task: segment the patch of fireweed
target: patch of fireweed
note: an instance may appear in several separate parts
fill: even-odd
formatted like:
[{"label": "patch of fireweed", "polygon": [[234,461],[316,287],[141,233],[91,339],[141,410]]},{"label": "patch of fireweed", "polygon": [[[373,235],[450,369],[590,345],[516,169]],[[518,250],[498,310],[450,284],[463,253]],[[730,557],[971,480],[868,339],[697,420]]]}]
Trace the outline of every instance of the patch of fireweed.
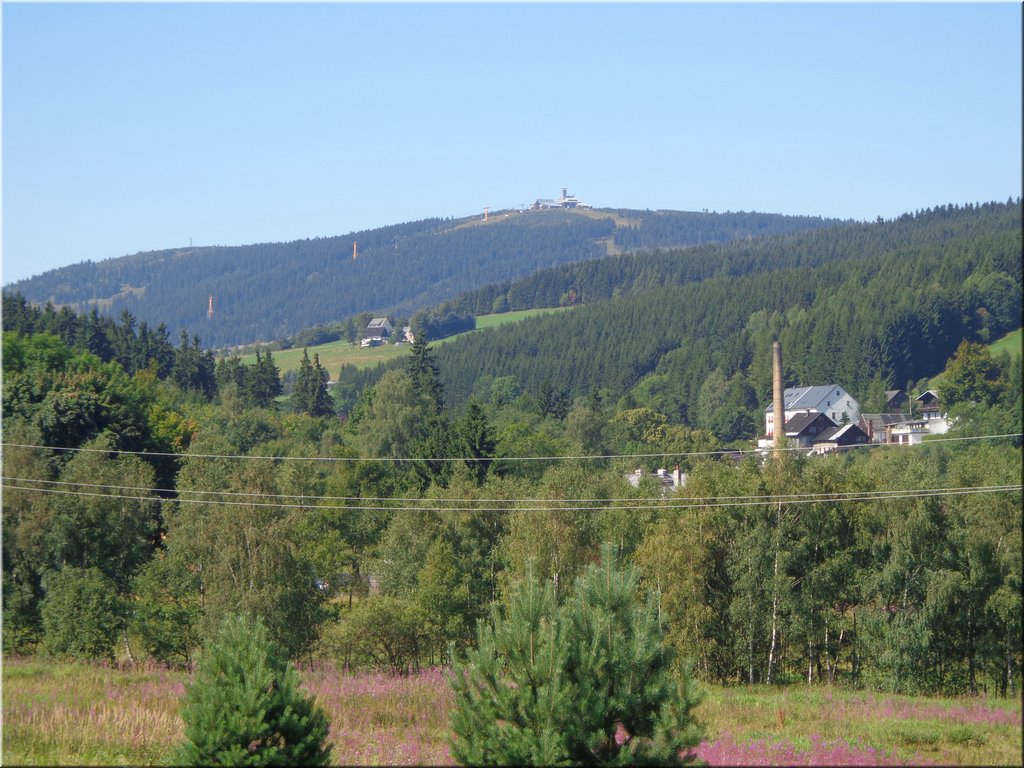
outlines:
[{"label": "patch of fireweed", "polygon": [[232,615],[226,618],[215,641],[200,660],[196,679],[187,689],[182,712],[187,739],[174,754],[174,763],[189,765],[326,765],[330,757],[330,747],[325,745],[329,728],[327,717],[311,698],[299,691],[298,673],[269,639],[263,623]]},{"label": "patch of fireweed", "polygon": [[702,730],[691,713],[698,701],[688,677],[680,684],[670,675],[671,662],[654,607],[641,599],[635,574],[631,568],[618,569],[610,547],[603,548],[601,565],[592,565],[576,583],[574,592],[562,607],[556,605],[552,587],[533,580],[531,571],[511,595],[503,611],[493,610],[491,621],[478,624],[478,646],[468,652],[464,665],[454,659],[450,681],[455,693],[455,705],[451,714],[452,754],[463,765],[500,765],[604,764],[609,765],[677,764],[695,759],[686,750],[701,743]]}]

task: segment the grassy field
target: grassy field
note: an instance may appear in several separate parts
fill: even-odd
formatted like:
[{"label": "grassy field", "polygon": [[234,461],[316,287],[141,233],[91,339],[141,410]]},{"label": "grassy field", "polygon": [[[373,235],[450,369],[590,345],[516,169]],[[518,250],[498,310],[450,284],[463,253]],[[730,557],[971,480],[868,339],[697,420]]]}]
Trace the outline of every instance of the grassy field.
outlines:
[{"label": "grassy field", "polygon": [[[841,689],[792,687],[783,688],[711,686],[698,710],[709,737],[696,752],[712,764],[811,765],[1022,765],[1021,700],[957,699],[893,696]],[[128,670],[7,658],[3,667],[3,765],[166,764],[171,747],[184,736],[178,708],[189,675],[156,667]],[[452,765],[446,738],[452,695],[441,671],[431,670],[406,678],[377,674],[343,675],[330,665],[302,669],[303,684],[329,715],[335,765]]]},{"label": "grassy field", "polygon": [[[989,345],[990,354],[994,356],[1005,352],[1009,354],[1011,358],[1020,361],[1022,357],[1022,339],[1024,339],[1024,329],[1019,329],[1007,334]],[[929,381],[928,389],[941,390],[943,372],[938,374]]]},{"label": "grassy field", "polygon": [[[376,347],[363,348],[343,340],[307,348],[310,359],[318,353],[320,361],[332,378],[336,378],[343,364],[350,364],[360,368],[374,367],[379,363],[385,362],[408,355],[411,348],[410,344],[404,343],[396,345],[388,344]],[[553,308],[549,309],[528,310],[483,316],[477,317],[477,331],[520,321],[530,317],[561,311],[569,308]],[[299,369],[303,353],[303,348],[286,350],[273,352],[273,360],[281,373]],[[251,364],[255,363],[255,354],[241,356],[242,363]],[[438,341],[437,344],[443,344],[465,334],[460,334]]]},{"label": "grassy field", "polygon": [[1009,354],[1014,359],[1020,360],[1022,356],[1022,338],[1024,338],[1024,329],[1019,329],[1010,333],[993,343],[990,348],[991,354],[996,355],[1004,352]]}]

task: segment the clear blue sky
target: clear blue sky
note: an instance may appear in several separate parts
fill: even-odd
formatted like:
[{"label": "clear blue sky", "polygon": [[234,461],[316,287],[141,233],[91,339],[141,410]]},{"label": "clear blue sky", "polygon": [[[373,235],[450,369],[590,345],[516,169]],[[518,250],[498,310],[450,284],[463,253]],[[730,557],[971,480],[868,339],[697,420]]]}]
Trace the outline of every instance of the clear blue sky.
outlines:
[{"label": "clear blue sky", "polygon": [[875,219],[951,202],[1004,201],[1022,194],[1021,5],[1013,4],[447,4],[3,4],[3,283],[60,266],[160,248],[273,241],[333,235],[434,216],[455,217],[559,196],[562,187],[596,207],[739,210]]}]

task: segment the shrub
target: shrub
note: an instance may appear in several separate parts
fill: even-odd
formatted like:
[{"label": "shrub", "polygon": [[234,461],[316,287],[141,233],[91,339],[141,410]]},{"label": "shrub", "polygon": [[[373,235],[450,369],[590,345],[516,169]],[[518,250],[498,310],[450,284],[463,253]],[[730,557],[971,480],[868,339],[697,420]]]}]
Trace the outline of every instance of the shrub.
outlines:
[{"label": "shrub", "polygon": [[298,674],[267,636],[267,631],[260,620],[253,621],[237,615],[229,615],[222,624],[219,635],[200,660],[196,679],[187,690],[182,712],[187,740],[176,750],[175,763],[190,765],[326,765],[330,757],[330,747],[324,745],[328,734],[328,718],[312,699],[298,691]]},{"label": "shrub", "polygon": [[114,659],[114,648],[118,633],[122,626],[123,607],[114,582],[97,568],[86,569],[66,567],[50,577],[46,597],[41,606],[42,621],[46,649],[54,655],[82,659]]},{"label": "shrub", "polygon": [[361,602],[354,608],[334,636],[333,644],[336,651],[343,652],[352,659],[354,665],[398,673],[407,673],[417,664],[426,640],[425,628],[426,618],[421,610],[411,601],[387,596],[377,596]]}]

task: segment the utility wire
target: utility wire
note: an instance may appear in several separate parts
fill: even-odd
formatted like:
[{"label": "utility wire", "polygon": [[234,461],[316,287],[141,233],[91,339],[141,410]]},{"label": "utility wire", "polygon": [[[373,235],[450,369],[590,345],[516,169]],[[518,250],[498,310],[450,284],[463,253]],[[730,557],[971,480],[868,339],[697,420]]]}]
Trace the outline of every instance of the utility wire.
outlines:
[{"label": "utility wire", "polygon": [[[106,491],[129,491],[139,494],[178,494],[178,500],[194,503],[203,501],[203,496],[224,497],[241,497],[239,503],[245,503],[245,499],[362,502],[405,503],[468,504],[549,503],[556,500],[542,498],[501,498],[443,499],[416,497],[333,496],[314,494],[288,494],[190,489],[167,489],[4,476],[2,480],[9,483],[33,483],[37,485],[95,489]],[[932,494],[938,492],[962,492],[972,490],[976,487],[959,488],[875,489],[860,491],[787,494],[769,494],[704,497],[699,497],[703,502],[728,501],[749,501],[756,503],[846,501],[855,501],[867,495],[877,499],[893,496],[903,497],[909,494]],[[634,497],[607,497],[603,498],[557,498],[560,504],[616,504],[630,502],[664,508],[666,502],[689,500],[685,498],[667,499],[646,499]],[[990,490],[1020,490],[1024,485],[986,486]],[[23,490],[37,490],[36,486],[11,485],[7,488]],[[201,497],[193,499],[184,498],[183,493]],[[158,497],[154,500],[175,501],[164,497]],[[122,498],[116,493],[110,497]]]},{"label": "utility wire", "polygon": [[[269,456],[226,454],[210,454],[124,450],[103,448],[68,447],[15,443],[3,443],[2,448],[21,448],[73,452],[85,452],[152,457],[254,460],[269,461],[310,461],[358,463],[363,462],[401,463],[406,462],[478,462],[555,461],[703,457],[775,453],[775,448],[733,449],[722,449],[711,451],[677,452],[633,454],[601,454],[570,456],[478,457],[316,457],[294,456]],[[835,451],[869,448],[898,448],[917,447],[945,442],[972,441],[991,439],[1020,438],[1023,433],[1008,433],[1008,434],[935,438],[914,446],[891,443],[870,443],[839,447]],[[807,453],[810,449],[803,447],[786,447],[783,451]]]},{"label": "utility wire", "polygon": [[[285,509],[321,510],[439,512],[562,512],[680,510],[757,506],[769,503],[808,504],[827,502],[828,498],[799,498],[787,500],[783,497],[766,496],[761,498],[751,497],[746,500],[729,501],[667,500],[652,500],[648,503],[635,505],[592,506],[573,505],[516,507],[515,504],[537,500],[507,500],[506,505],[499,507],[439,507],[427,505],[403,506],[375,505],[369,506],[304,504],[249,501],[244,502],[209,499],[177,499],[178,504],[199,504],[225,506],[240,506]],[[1022,491],[1021,485],[944,489],[917,489],[893,492],[868,492],[863,495],[834,500],[846,502],[883,501],[895,499],[974,495],[985,493],[1013,493]],[[156,497],[22,486],[3,484],[3,489],[54,494],[138,501],[150,503],[162,501]],[[312,503],[317,497],[308,497]]]}]

